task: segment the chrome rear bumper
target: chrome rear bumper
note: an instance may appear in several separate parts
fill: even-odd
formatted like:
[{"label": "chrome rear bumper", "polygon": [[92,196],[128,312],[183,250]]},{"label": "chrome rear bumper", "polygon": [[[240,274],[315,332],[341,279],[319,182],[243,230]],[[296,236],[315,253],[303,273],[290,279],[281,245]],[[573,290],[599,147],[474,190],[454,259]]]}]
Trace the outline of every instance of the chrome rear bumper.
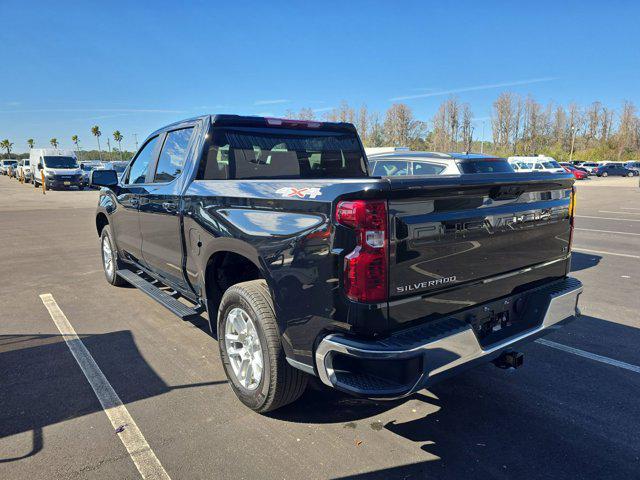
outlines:
[{"label": "chrome rear bumper", "polygon": [[[497,343],[483,347],[470,323],[454,318],[445,318],[414,329],[398,332],[382,340],[360,340],[340,334],[330,334],[323,338],[316,349],[315,358],[317,371],[322,382],[329,386],[354,394],[380,398],[396,398],[408,395],[445,377],[479,364],[490,361],[517,344],[530,341],[545,333],[548,328],[561,322],[570,320],[579,315],[577,303],[584,286],[576,279],[569,277],[534,290],[531,294],[534,300],[528,314],[535,316],[534,327],[520,332]],[[402,372],[397,379],[383,378],[375,374],[380,369]],[[405,371],[404,364],[409,365],[409,372]],[[367,365],[362,370],[358,365]]]}]

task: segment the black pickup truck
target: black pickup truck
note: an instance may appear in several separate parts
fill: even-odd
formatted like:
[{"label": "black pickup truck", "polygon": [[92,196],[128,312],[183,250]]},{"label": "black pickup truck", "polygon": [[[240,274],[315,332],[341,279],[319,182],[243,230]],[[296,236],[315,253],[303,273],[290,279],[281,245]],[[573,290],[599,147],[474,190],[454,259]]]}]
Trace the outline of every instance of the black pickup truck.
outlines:
[{"label": "black pickup truck", "polygon": [[519,367],[523,357],[513,348],[544,333],[551,326],[577,317],[581,282],[568,276],[573,225],[573,177],[568,174],[521,174],[504,167],[505,160],[474,155],[451,156],[462,171],[473,174],[390,177],[370,177],[365,152],[353,124],[217,115],[191,119],[164,127],[148,137],[120,179],[111,170],[93,170],[91,183],[102,187],[95,221],[107,280],[114,285],[133,284],[185,320],[206,314],[232,388],[243,403],[259,412],[270,411],[293,401],[303,393],[310,374],[340,391],[375,398],[399,398],[479,363],[492,361],[502,367]]}]

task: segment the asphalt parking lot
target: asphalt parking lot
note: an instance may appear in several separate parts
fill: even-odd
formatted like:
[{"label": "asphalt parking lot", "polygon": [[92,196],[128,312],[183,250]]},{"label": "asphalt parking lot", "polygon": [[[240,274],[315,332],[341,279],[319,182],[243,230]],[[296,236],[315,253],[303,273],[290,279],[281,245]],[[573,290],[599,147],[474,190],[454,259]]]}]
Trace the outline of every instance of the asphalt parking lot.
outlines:
[{"label": "asphalt parking lot", "polygon": [[[637,178],[595,178],[579,183],[572,272],[586,285],[580,301],[582,318],[523,348],[526,366],[513,373],[485,365],[400,402],[380,403],[350,397],[315,385],[296,403],[269,416],[257,415],[238,402],[226,382],[215,339],[205,331],[205,322],[184,323],[136,289],[109,287],[103,276],[94,221],[96,191],[40,191],[0,176],[0,456],[0,479],[80,478],[133,479],[141,477],[132,458],[156,459],[170,478],[294,479],[299,478],[527,478],[639,478],[640,474],[640,193]],[[136,452],[128,452],[94,392],[41,299],[42,294],[50,294],[130,414],[133,424],[122,424],[125,432],[137,428],[146,440]]]}]

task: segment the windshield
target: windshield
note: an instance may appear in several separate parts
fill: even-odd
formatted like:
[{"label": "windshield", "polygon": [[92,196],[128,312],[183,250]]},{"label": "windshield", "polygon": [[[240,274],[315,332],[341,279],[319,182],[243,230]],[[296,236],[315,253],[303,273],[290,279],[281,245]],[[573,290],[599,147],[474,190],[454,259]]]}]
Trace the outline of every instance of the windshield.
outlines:
[{"label": "windshield", "polygon": [[112,169],[116,171],[117,173],[121,173],[124,172],[127,166],[127,164],[114,164],[112,167]]},{"label": "windshield", "polygon": [[485,173],[508,173],[513,172],[511,165],[504,159],[497,158],[495,159],[489,159],[467,160],[459,161],[458,165],[462,173],[466,174]]},{"label": "windshield", "polygon": [[60,168],[65,169],[78,168],[78,165],[76,159],[72,157],[58,156],[44,156],[44,163],[46,167],[51,168]]},{"label": "windshield", "polygon": [[91,171],[95,169],[96,167],[96,165],[90,164],[81,164],[81,169],[84,171]]},{"label": "windshield", "polygon": [[6,166],[13,166],[17,165],[17,161],[11,160],[6,160],[2,163]]},{"label": "windshield", "polygon": [[215,127],[213,131],[213,137],[205,159],[201,164],[198,174],[198,179],[224,179],[231,178],[240,179],[263,178],[350,178],[367,177],[367,172],[363,151],[355,133],[305,129],[294,129],[259,127]]}]

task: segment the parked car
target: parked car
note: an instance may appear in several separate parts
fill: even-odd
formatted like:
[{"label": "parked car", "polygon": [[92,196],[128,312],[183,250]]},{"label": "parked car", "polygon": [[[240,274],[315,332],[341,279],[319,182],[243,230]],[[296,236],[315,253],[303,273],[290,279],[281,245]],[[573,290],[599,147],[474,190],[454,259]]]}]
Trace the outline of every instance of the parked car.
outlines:
[{"label": "parked car", "polygon": [[527,172],[531,171],[535,172],[558,173],[566,173],[562,167],[556,160],[551,157],[540,155],[538,156],[513,156],[508,158],[509,163],[513,165],[521,163],[527,164],[531,168],[530,169],[515,170],[518,171]]},{"label": "parked car", "polygon": [[19,160],[16,170],[15,168],[17,178],[23,178],[28,183],[31,179],[31,172],[30,168],[29,159]]},{"label": "parked car", "polygon": [[11,159],[0,160],[0,174],[5,175],[9,175],[9,173],[10,169],[16,166],[18,162],[17,160]]},{"label": "parked car", "polygon": [[631,170],[640,171],[640,161],[629,161],[624,164],[625,167]]},{"label": "parked car", "polygon": [[[513,349],[576,317],[581,282],[569,277],[575,180],[567,174],[516,174],[502,162],[464,154],[451,160],[465,173],[500,171],[480,175],[372,176],[357,132],[352,124],[221,115],[186,120],[157,130],[147,138],[119,182],[114,170],[93,170],[91,183],[101,187],[95,219],[105,276],[111,285],[133,284],[183,319],[195,318],[206,309],[211,330],[217,333],[218,345],[230,388],[245,405],[259,412],[274,410],[299,398],[310,375],[317,375],[325,385],[356,395],[397,399],[480,363],[492,361],[505,368],[521,366],[523,356]],[[164,284],[183,297],[182,302],[165,292]]]},{"label": "parked car", "polygon": [[33,148],[30,151],[30,166],[33,177],[33,184],[36,188],[43,183],[42,174],[44,171],[44,183],[46,189],[65,189],[71,187],[76,187],[80,189],[83,187],[82,178],[82,171],[78,164],[75,151],[71,150]]},{"label": "parked car", "polygon": [[90,182],[90,176],[91,172],[97,168],[102,168],[102,163],[99,161],[84,161],[80,163],[80,168],[82,172],[82,187],[88,187]]},{"label": "parked car", "polygon": [[621,164],[612,163],[608,163],[608,164],[598,167],[595,173],[598,177],[617,176],[625,176],[629,177],[636,176],[640,175],[640,171],[634,170],[627,168]]},{"label": "parked car", "polygon": [[469,154],[405,151],[401,152],[386,153],[369,156],[369,161],[371,176],[377,177],[394,176],[439,175],[459,175],[463,173],[485,173],[514,172],[506,159],[477,154]]},{"label": "parked car", "polygon": [[580,166],[576,164],[568,162],[559,162],[560,165],[564,167],[568,167],[576,169],[588,174],[589,173],[587,169]]},{"label": "parked car", "polygon": [[115,161],[111,162],[105,162],[98,168],[108,170],[115,170],[118,176],[119,181],[121,179],[129,163],[124,161]]},{"label": "parked car", "polygon": [[572,165],[568,164],[570,165],[562,165],[565,170],[569,173],[572,173],[577,180],[581,180],[588,179],[589,174],[587,172],[577,168]]},{"label": "parked car", "polygon": [[591,175],[595,175],[595,169],[597,169],[600,165],[599,163],[595,162],[584,162],[580,164],[580,167],[586,170]]},{"label": "parked car", "polygon": [[521,160],[509,159],[509,163],[515,172],[522,173],[528,173],[532,172],[534,168],[534,164]]}]

